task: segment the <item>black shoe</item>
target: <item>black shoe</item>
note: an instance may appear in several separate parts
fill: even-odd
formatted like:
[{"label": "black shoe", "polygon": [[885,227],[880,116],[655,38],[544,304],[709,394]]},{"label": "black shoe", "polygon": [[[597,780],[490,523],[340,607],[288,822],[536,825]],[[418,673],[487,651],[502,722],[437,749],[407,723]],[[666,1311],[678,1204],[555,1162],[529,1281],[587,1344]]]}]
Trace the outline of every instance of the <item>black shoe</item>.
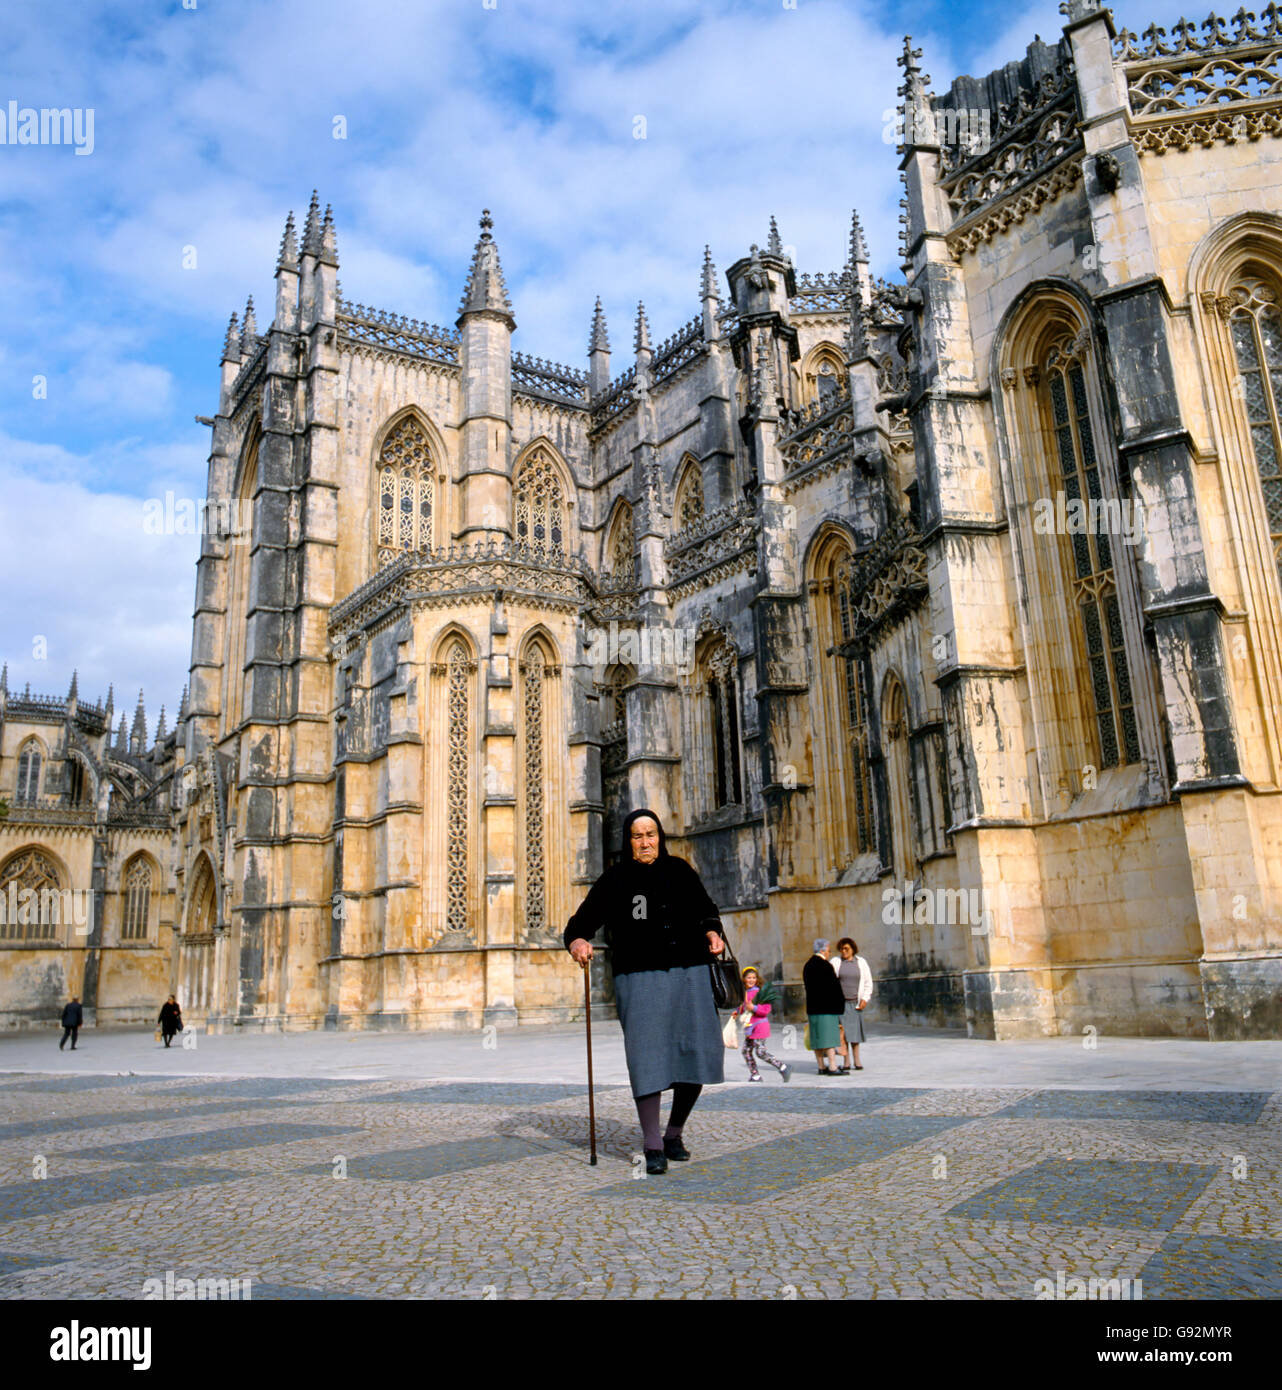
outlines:
[{"label": "black shoe", "polygon": [[690,1154],[683,1144],[681,1138],[677,1137],[669,1138],[665,1137],[663,1143],[663,1153],[667,1159],[677,1161],[686,1161],[690,1159]]},{"label": "black shoe", "polygon": [[663,1150],[650,1150],[645,1150],[646,1170],[647,1175],[661,1175],[666,1173],[668,1169],[668,1162]]}]

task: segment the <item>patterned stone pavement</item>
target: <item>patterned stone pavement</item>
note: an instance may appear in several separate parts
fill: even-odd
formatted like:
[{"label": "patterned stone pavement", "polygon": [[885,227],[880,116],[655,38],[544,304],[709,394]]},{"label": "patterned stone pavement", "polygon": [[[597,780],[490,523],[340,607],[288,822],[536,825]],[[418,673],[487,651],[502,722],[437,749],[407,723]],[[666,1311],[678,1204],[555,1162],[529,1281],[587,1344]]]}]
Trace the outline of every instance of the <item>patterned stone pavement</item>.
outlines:
[{"label": "patterned stone pavement", "polygon": [[446,1298],[879,1298],[1034,1299],[1041,1280],[1138,1280],[1145,1300],[1282,1298],[1282,1091],[892,1085],[808,1076],[751,1086],[737,1079],[706,1092],[685,1134],[695,1158],[651,1179],[634,1159],[639,1137],[629,1090],[613,1082],[597,1089],[599,1166],[588,1165],[585,1091],[571,1082],[30,1074],[0,1074],[0,1298],[42,1300],[139,1298],[147,1279],[250,1279],[253,1300]]}]

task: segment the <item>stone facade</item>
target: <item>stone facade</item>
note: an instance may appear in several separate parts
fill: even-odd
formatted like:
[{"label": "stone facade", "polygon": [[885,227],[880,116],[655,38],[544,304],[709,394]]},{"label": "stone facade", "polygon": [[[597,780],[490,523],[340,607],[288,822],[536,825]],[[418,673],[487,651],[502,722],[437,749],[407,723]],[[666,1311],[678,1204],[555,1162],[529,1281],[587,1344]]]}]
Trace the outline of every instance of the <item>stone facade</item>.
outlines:
[{"label": "stone facade", "polygon": [[[815,935],[854,935],[873,966],[880,1015],[1001,1038],[1096,1031],[1217,1038],[1282,1037],[1282,422],[1282,15],[1122,33],[1088,0],[1070,0],[1063,36],[982,79],[962,78],[935,95],[908,40],[902,60],[903,282],[874,278],[857,216],[842,271],[799,275],[775,230],[719,277],[705,260],[697,315],[657,348],[640,307],[627,369],[617,375],[599,302],[584,372],[512,352],[515,319],[487,213],[452,330],[365,308],[340,296],[335,225],[313,198],[300,241],[286,223],[272,324],[260,335],[251,305],[228,330],[206,495],[227,504],[199,559],[189,698],[146,786],[170,789],[172,910],[157,929],[188,1017],[214,1028],[457,1027],[576,1018],[582,985],[559,945],[560,928],[604,866],[626,808],[651,805],[721,906],[739,955],[793,985]],[[88,825],[73,875],[87,873],[110,818]],[[31,980],[2,1003],[12,1019],[35,1006]],[[24,729],[14,704],[0,756],[12,760]]]}]

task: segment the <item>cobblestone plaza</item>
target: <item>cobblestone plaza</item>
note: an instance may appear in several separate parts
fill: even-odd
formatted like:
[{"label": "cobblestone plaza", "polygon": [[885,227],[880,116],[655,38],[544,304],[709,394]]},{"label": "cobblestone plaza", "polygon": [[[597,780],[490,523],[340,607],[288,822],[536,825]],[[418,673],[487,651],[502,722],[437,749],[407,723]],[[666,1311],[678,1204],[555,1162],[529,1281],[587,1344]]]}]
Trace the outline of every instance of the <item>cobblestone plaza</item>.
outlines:
[{"label": "cobblestone plaza", "polygon": [[250,1299],[887,1299],[1037,1299],[1089,1287],[1149,1300],[1282,1297],[1282,1045],[1095,1038],[991,1044],[953,1033],[883,1026],[866,1048],[864,1073],[820,1079],[807,1055],[794,1050],[795,1080],[748,1086],[738,1054],[727,1052],[727,1085],[707,1088],[685,1132],[693,1159],[645,1179],[617,1023],[596,1029],[598,1166],[590,1167],[580,1028],[406,1038],[384,1035],[188,1038],[195,1048],[165,1050],[139,1031],[87,1032],[76,1054],[56,1052],[50,1036],[0,1039],[0,1298],[30,1300],[141,1299],[147,1281],[249,1280]]}]

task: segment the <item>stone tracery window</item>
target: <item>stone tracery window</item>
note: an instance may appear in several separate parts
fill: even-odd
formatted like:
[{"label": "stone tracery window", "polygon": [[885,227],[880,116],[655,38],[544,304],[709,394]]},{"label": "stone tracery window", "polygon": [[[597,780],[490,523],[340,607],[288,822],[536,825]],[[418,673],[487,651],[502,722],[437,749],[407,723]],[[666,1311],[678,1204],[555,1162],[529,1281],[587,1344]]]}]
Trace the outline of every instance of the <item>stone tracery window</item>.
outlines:
[{"label": "stone tracery window", "polygon": [[434,494],[434,460],[426,431],[416,418],[408,416],[389,431],[380,450],[377,562],[380,568],[406,552],[431,549]]},{"label": "stone tracery window", "polygon": [[18,760],[18,774],[16,794],[17,802],[34,801],[38,798],[42,760],[40,743],[34,739],[29,739],[22,747]]},{"label": "stone tracery window", "polygon": [[810,360],[805,372],[804,388],[805,404],[819,404],[822,408],[835,403],[845,390],[845,363],[837,348],[825,343]]},{"label": "stone tracery window", "polygon": [[674,505],[675,525],[676,530],[683,531],[699,522],[705,516],[702,470],[697,461],[689,459],[682,475]]},{"label": "stone tracery window", "polygon": [[121,940],[145,940],[149,934],[149,918],[152,883],[152,871],[146,859],[137,855],[126,869],[123,879],[125,897],[121,931]]},{"label": "stone tracery window", "polygon": [[[873,808],[868,761],[868,726],[865,713],[866,703],[860,664],[856,657],[838,653],[835,658],[845,747],[849,752],[848,777],[854,816],[855,853],[866,853],[876,848]],[[849,552],[834,570],[831,596],[832,628],[842,643],[849,643],[854,633],[854,600],[851,588],[851,556]]]},{"label": "stone tracery window", "polygon": [[447,657],[448,740],[446,816],[447,820],[447,854],[446,933],[442,939],[450,944],[463,944],[471,940],[471,925],[469,919],[469,805],[471,718],[471,673],[473,666],[462,640],[455,640]]},{"label": "stone tracery window", "polygon": [[743,803],[739,714],[739,697],[738,655],[733,645],[725,639],[706,658],[704,689],[707,712],[707,732],[710,745],[712,778],[712,804],[714,809]]},{"label": "stone tracery window", "polygon": [[606,561],[606,573],[621,579],[631,577],[635,574],[633,512],[630,504],[624,503],[617,518]]},{"label": "stone tracery window", "polygon": [[[1106,526],[1079,528],[1065,538],[1071,549],[1070,591],[1079,614],[1085,645],[1102,768],[1140,761],[1139,737],[1114,564],[1113,545]],[[1068,504],[1101,502],[1104,495],[1080,347],[1074,342],[1064,342],[1053,348],[1047,361],[1045,386],[1059,477]]]},{"label": "stone tracery window", "polygon": [[1282,317],[1274,288],[1259,278],[1245,278],[1230,291],[1229,328],[1238,370],[1241,394],[1276,564],[1282,579]]},{"label": "stone tracery window", "polygon": [[38,848],[28,848],[12,856],[0,870],[0,941],[52,941],[56,939],[58,926],[61,921],[61,885],[59,873],[52,860]]},{"label": "stone tracery window", "polygon": [[615,773],[626,763],[627,755],[626,687],[636,679],[635,667],[618,663],[606,671],[601,698],[602,718],[603,723],[601,761],[603,774]]},{"label": "stone tracery window", "polygon": [[523,863],[525,894],[525,929],[528,938],[545,935],[548,929],[546,891],[545,834],[546,825],[545,800],[546,786],[544,708],[546,665],[542,650],[535,644],[521,667],[523,694],[524,741],[524,846]]},{"label": "stone tracery window", "polygon": [[563,523],[565,505],[560,478],[553,463],[544,450],[537,450],[522,465],[514,482],[515,530],[517,542],[561,552],[564,544]]}]

